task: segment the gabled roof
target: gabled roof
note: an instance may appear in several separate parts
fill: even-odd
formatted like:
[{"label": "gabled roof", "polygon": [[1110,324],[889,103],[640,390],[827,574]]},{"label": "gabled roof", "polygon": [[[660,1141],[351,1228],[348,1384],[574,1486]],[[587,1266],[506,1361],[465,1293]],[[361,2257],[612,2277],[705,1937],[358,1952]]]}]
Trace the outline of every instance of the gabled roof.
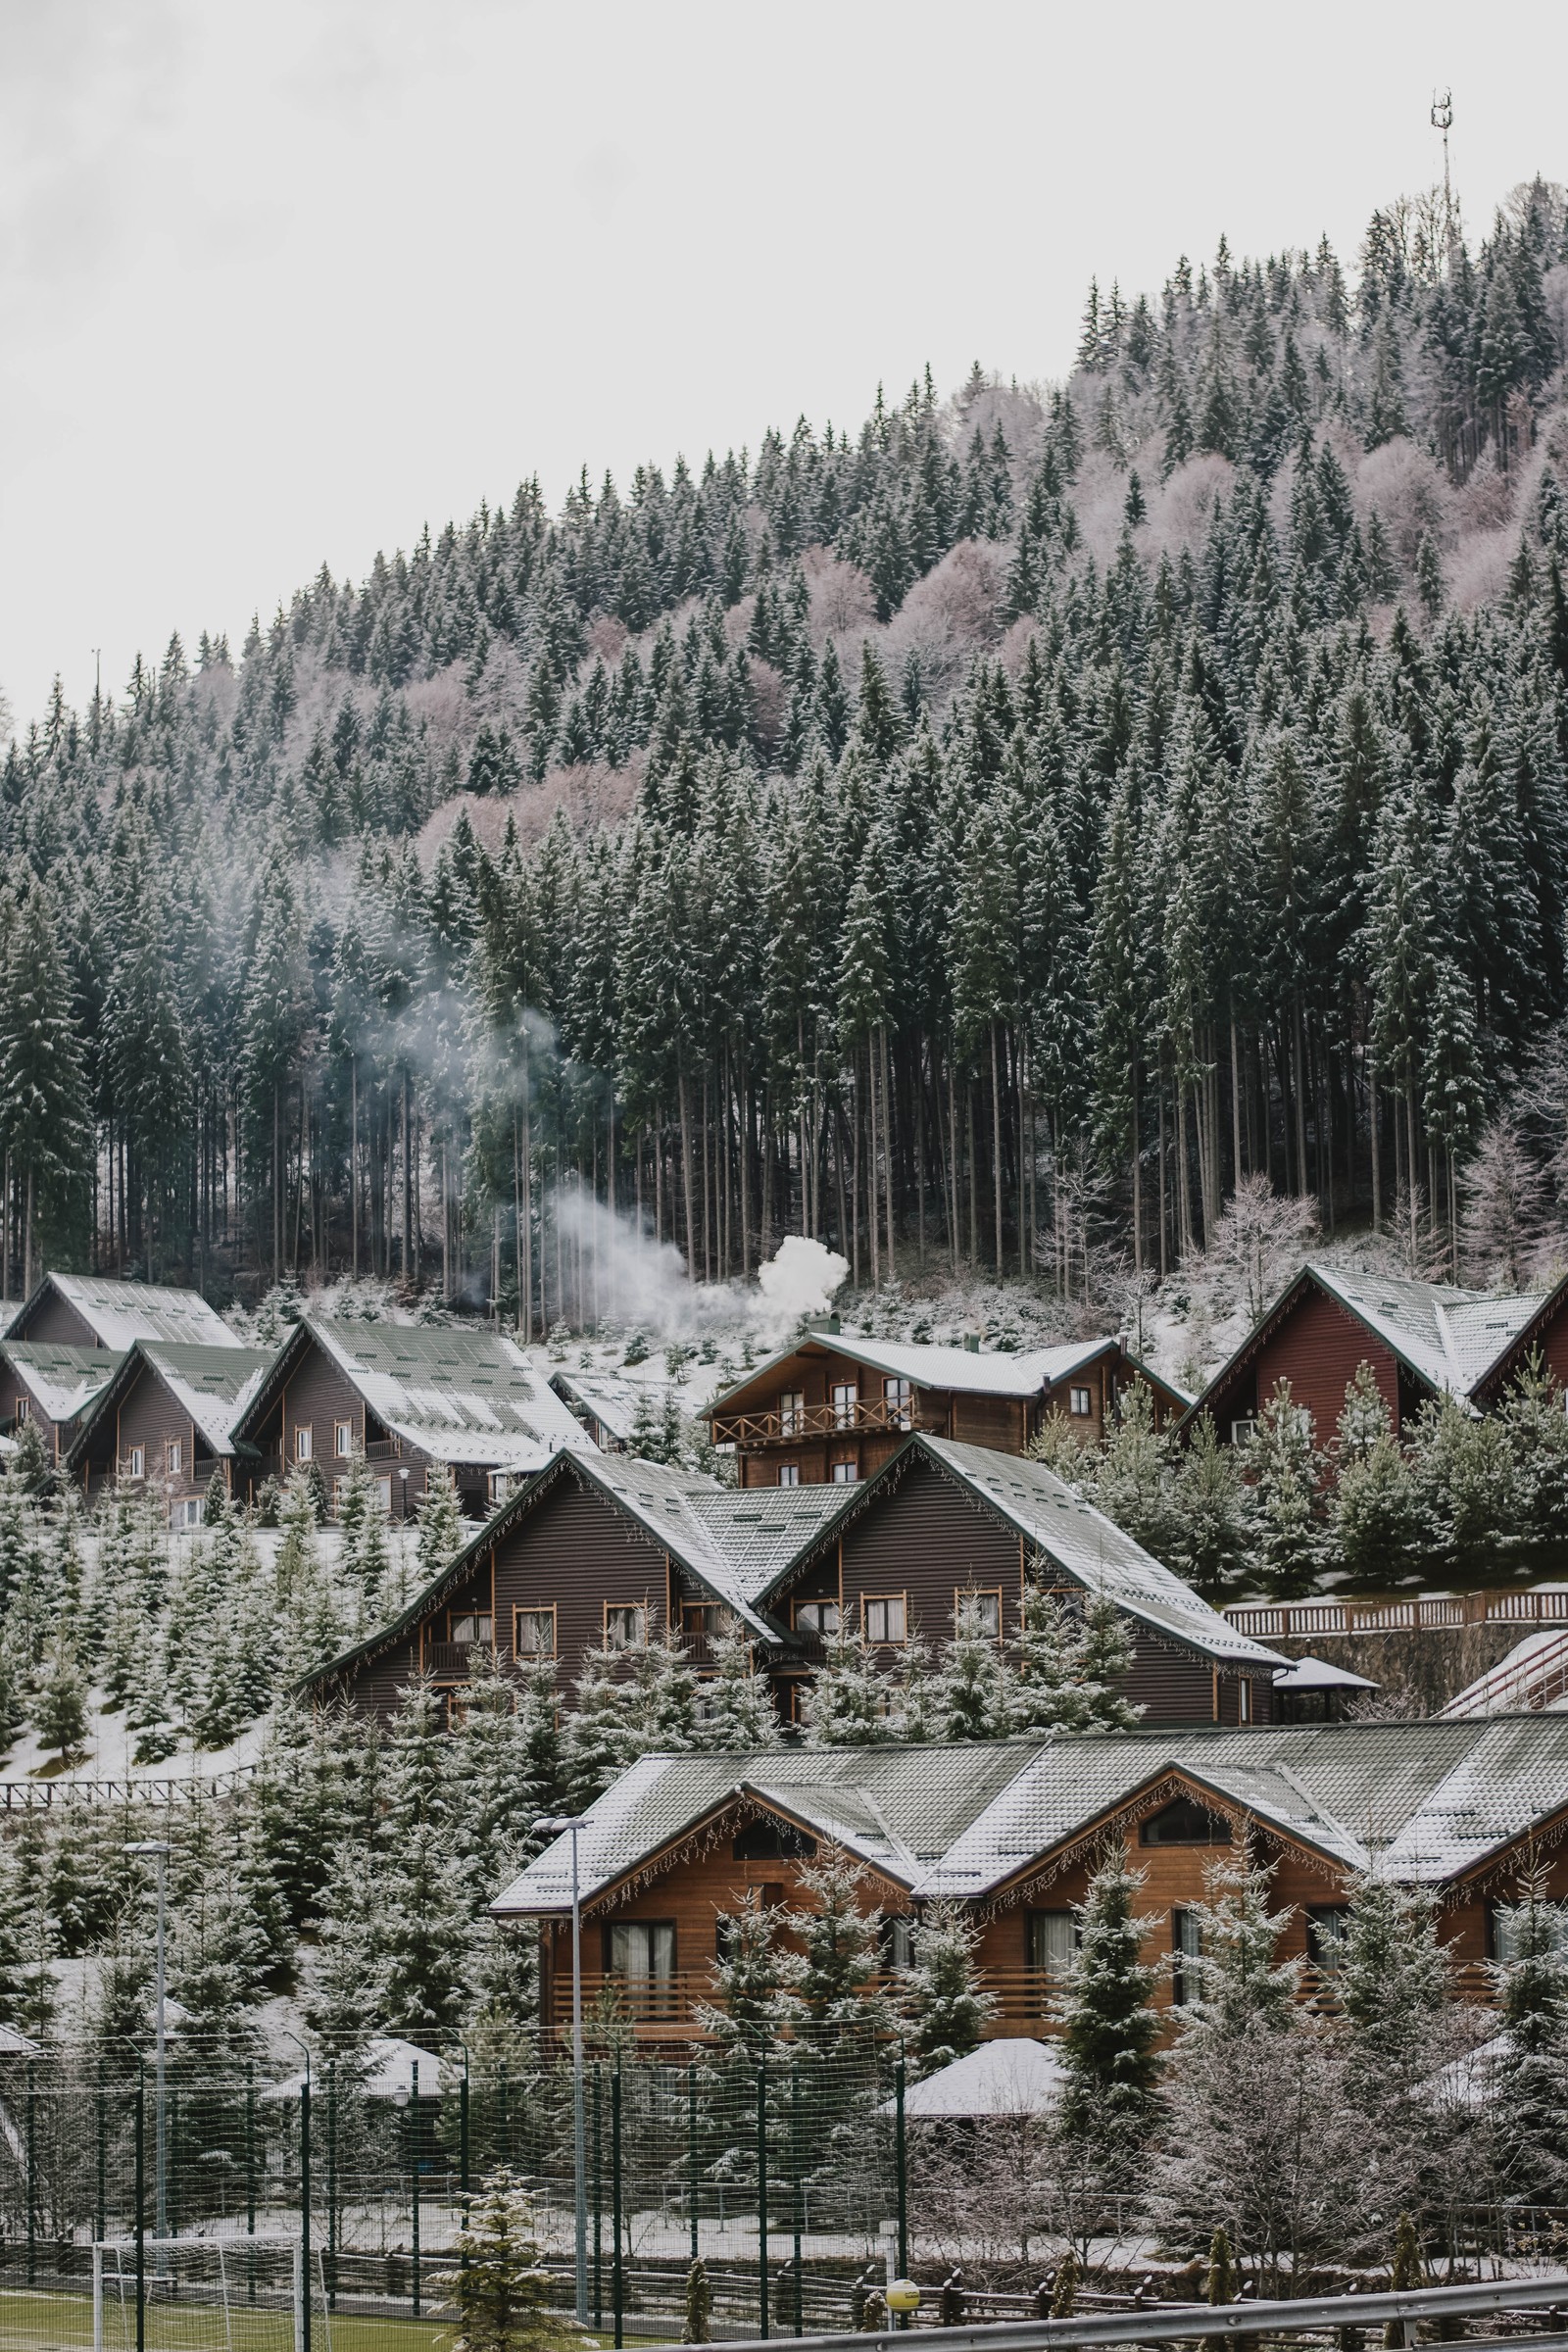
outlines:
[{"label": "gabled roof", "polygon": [[614,1370],[559,1369],[551,1375],[550,1387],[570,1407],[574,1401],[591,1413],[611,1436],[623,1445],[629,1443],[640,1403],[656,1401],[653,1388]]},{"label": "gabled roof", "polygon": [[[918,1432],[870,1481],[844,1489],[792,1490],[793,1494],[837,1492],[841,1497],[822,1533],[872,1508],[881,1494],[922,1456],[1006,1524],[1066,1582],[1088,1592],[1104,1593],[1121,1610],[1220,1664],[1275,1667],[1289,1662],[1239,1631],[1172,1572],[1041,1462]],[[811,1546],[803,1546],[759,1595],[762,1597],[806,1561]],[[771,1509],[773,1491],[749,1490],[741,1499],[754,1503],[764,1491]]]},{"label": "gabled roof", "polygon": [[1360,1323],[1427,1389],[1467,1402],[1534,1320],[1543,1303],[1543,1294],[1497,1295],[1408,1278],[1365,1274],[1308,1261],[1271,1304],[1184,1416],[1184,1426],[1202,1413],[1279,1326],[1309,1287],[1315,1287]]},{"label": "gabled roof", "polygon": [[731,1403],[807,1349],[842,1356],[887,1376],[908,1380],[916,1388],[1023,1399],[1033,1398],[1121,1346],[1113,1335],[1023,1352],[982,1351],[959,1347],[873,1340],[855,1333],[813,1329],[758,1366],[704,1410],[710,1416],[730,1409]]},{"label": "gabled roof", "polygon": [[384,1427],[430,1459],[525,1475],[539,1470],[562,1448],[592,1449],[588,1435],[518,1347],[500,1331],[353,1322],[304,1316],[296,1326],[236,1434],[251,1439],[306,1349],[315,1343],[343,1374]]},{"label": "gabled roof", "polygon": [[101,1347],[120,1351],[141,1338],[231,1348],[238,1344],[235,1333],[196,1291],[86,1276],[47,1273],[15,1320],[27,1319],[51,1289],[88,1323]]},{"label": "gabled roof", "polygon": [[9,1363],[44,1416],[55,1424],[68,1424],[97,1396],[122,1360],[122,1351],[59,1344],[0,1341],[0,1357]]},{"label": "gabled roof", "polygon": [[224,1348],[137,1340],[120,1360],[108,1382],[95,1395],[63,1458],[73,1467],[89,1452],[98,1434],[117,1411],[143,1370],[162,1380],[215,1455],[227,1456],[234,1453],[233,1428],[274,1360],[274,1351],[232,1345]]},{"label": "gabled roof", "polygon": [[[1176,1776],[1227,1812],[1240,1812],[1348,1872],[1378,1869],[1398,1880],[1439,1886],[1467,1878],[1568,1809],[1568,1715],[1525,1715],[1476,1723],[1346,1724],[1079,1735],[967,1745],[812,1749],[642,1758],[589,1809],[580,1838],[582,1891],[592,1900],[738,1798],[752,1798],[820,1830],[922,1898],[984,1900]],[[535,1860],[492,1904],[501,1915],[562,1912],[570,1906],[570,1840],[562,1837]]]}]

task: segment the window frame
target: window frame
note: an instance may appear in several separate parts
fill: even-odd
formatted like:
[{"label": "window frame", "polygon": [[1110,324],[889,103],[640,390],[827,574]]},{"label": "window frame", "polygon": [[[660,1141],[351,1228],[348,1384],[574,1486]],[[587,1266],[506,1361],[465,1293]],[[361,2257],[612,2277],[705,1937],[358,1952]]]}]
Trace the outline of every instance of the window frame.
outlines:
[{"label": "window frame", "polygon": [[[604,1601],[602,1605],[602,1647],[619,1652],[648,1647],[650,1606],[647,1601],[632,1604]],[[634,1638],[611,1641],[611,1620],[612,1616],[628,1616],[641,1620],[641,1631]]]},{"label": "window frame", "polygon": [[841,1457],[830,1464],[830,1485],[851,1485],[860,1483],[858,1460],[853,1457]]},{"label": "window frame", "polygon": [[203,1502],[201,1497],[175,1497],[171,1504],[170,1524],[172,1532],[187,1532],[202,1525]]},{"label": "window frame", "polygon": [[852,1430],[857,1427],[859,1404],[859,1385],[858,1381],[835,1381],[829,1384],[828,1402],[832,1418],[832,1427],[836,1430]]},{"label": "window frame", "polygon": [[314,1423],[295,1423],[295,1450],[293,1458],[296,1464],[309,1464],[314,1458]]},{"label": "window frame", "polygon": [[355,1433],[352,1419],[340,1420],[334,1419],[333,1430],[333,1453],[336,1460],[352,1460],[355,1450]]},{"label": "window frame", "polygon": [[[1173,1798],[1144,1819],[1139,1826],[1139,1842],[1142,1847],[1158,1849],[1164,1847],[1205,1850],[1219,1846],[1234,1846],[1236,1842],[1235,1828],[1227,1818],[1195,1796],[1183,1795]],[[1150,1834],[1155,1825],[1180,1809],[1193,1813],[1200,1813],[1224,1833],[1223,1837],[1181,1837],[1161,1838]]]},{"label": "window frame", "polygon": [[[1026,1966],[1054,1983],[1060,1983],[1066,1976],[1072,1957],[1082,1945],[1081,1927],[1073,1911],[1068,1906],[1047,1906],[1027,1909],[1024,1914]],[[1066,1956],[1055,1963],[1044,1956],[1046,1923],[1065,1923],[1065,1938],[1068,1948]]]},{"label": "window frame", "polygon": [[[907,1643],[909,1614],[907,1590],[898,1592],[861,1595],[859,1603],[862,1634],[866,1642],[873,1646],[901,1647]],[[873,1634],[870,1629],[870,1612],[874,1607],[885,1609],[896,1605],[902,1613],[903,1631],[897,1635],[887,1633]]]},{"label": "window frame", "polygon": [[910,1380],[897,1376],[883,1376],[883,1404],[888,1413],[891,1426],[907,1431],[913,1428],[913,1403],[914,1384]]},{"label": "window frame", "polygon": [[[538,1604],[514,1604],[513,1611],[513,1635],[512,1651],[514,1659],[526,1658],[535,1660],[548,1659],[553,1662],[559,1658],[559,1604],[553,1602]],[[549,1618],[549,1648],[524,1647],[518,1640],[518,1629],[523,1618],[544,1619]]]},{"label": "window frame", "polygon": [[[793,1601],[791,1605],[791,1629],[800,1634],[823,1640],[832,1639],[842,1628],[842,1604],[836,1597],[828,1595]],[[803,1624],[803,1613],[809,1610],[832,1610],[835,1622],[832,1626]]]},{"label": "window frame", "polygon": [[[604,1921],[602,1949],[605,1977],[630,1988],[635,1987],[655,1992],[667,1988],[666,1998],[671,1996],[678,1972],[678,1944],[677,1922],[672,1919]],[[650,1966],[640,1975],[617,1962],[614,1956],[615,1937],[644,1934],[649,1939]],[[655,1939],[662,1934],[667,1936],[668,1966],[662,1970],[657,1964]]]},{"label": "window frame", "polygon": [[138,1445],[133,1445],[127,1448],[125,1459],[125,1476],[135,1481],[146,1481],[145,1446]]},{"label": "window frame", "polygon": [[18,1426],[26,1423],[31,1417],[30,1409],[31,1401],[27,1395],[21,1393],[16,1396],[14,1419]]},{"label": "window frame", "polygon": [[1094,1407],[1093,1391],[1091,1387],[1077,1384],[1068,1384],[1068,1406],[1069,1418],[1094,1418]]},{"label": "window frame", "polygon": [[1179,1904],[1171,1908],[1171,1962],[1170,1975],[1172,2007],[1189,2007],[1196,1992],[1196,1984],[1190,1983],[1186,1964],[1202,1957],[1201,1934],[1197,1907],[1191,1904]]},{"label": "window frame", "polygon": [[165,1438],[164,1444],[166,1475],[172,1477],[183,1477],[183,1439],[177,1435]]},{"label": "window frame", "polygon": [[[455,1610],[450,1607],[447,1612],[448,1629],[447,1639],[450,1643],[467,1646],[494,1647],[494,1617],[492,1611],[479,1607]],[[471,1624],[475,1626],[488,1626],[488,1633],[479,1632],[466,1636],[457,1630],[460,1624]]]},{"label": "window frame", "polygon": [[777,1481],[779,1488],[787,1490],[798,1489],[801,1483],[799,1463],[785,1463],[779,1465]]},{"label": "window frame", "polygon": [[1306,1953],[1308,1964],[1321,1975],[1333,1977],[1343,1963],[1350,1912],[1348,1904],[1308,1904],[1303,1907]]},{"label": "window frame", "polygon": [[991,1637],[1001,1645],[1004,1634],[1004,1599],[1002,1588],[978,1588],[973,1586],[954,1587],[954,1616],[955,1632],[960,1607],[967,1600],[995,1602],[996,1622]]},{"label": "window frame", "polygon": [[802,1436],[805,1432],[806,1397],[804,1389],[796,1390],[780,1390],[778,1397],[779,1436],[787,1438]]}]

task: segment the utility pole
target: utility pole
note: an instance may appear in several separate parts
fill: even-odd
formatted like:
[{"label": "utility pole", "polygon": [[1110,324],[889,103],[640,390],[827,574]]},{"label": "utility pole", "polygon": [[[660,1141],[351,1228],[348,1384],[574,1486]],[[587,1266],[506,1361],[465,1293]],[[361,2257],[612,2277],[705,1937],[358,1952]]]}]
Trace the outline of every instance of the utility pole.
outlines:
[{"label": "utility pole", "polygon": [[1456,224],[1451,186],[1448,134],[1453,121],[1451,89],[1446,89],[1440,94],[1434,91],[1430,117],[1432,126],[1439,129],[1443,138],[1446,262],[1450,269],[1456,240]]}]

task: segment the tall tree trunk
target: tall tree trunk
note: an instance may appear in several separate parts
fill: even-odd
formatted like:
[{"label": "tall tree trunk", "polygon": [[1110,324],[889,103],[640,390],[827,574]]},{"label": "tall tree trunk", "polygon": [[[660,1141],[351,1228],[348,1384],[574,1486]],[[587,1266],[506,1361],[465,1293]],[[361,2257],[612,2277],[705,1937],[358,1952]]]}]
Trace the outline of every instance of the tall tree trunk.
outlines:
[{"label": "tall tree trunk", "polygon": [[883,1022],[878,1029],[882,1087],[885,1161],[886,1197],[887,1272],[889,1283],[896,1281],[895,1237],[895,1172],[894,1150],[895,1122],[886,1028]]},{"label": "tall tree trunk", "polygon": [[680,1131],[688,1277],[691,1282],[697,1281],[696,1215],[693,1188],[692,1149],[687,1079],[683,1063],[677,1062],[678,1110]]}]

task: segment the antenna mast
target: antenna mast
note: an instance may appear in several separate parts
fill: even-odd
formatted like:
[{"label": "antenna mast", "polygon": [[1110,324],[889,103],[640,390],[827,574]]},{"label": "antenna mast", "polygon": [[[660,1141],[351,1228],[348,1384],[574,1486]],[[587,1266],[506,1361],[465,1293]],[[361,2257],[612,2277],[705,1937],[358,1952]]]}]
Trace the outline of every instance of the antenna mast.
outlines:
[{"label": "antenna mast", "polygon": [[1455,241],[1455,222],[1451,189],[1448,135],[1453,119],[1450,87],[1440,94],[1434,91],[1430,117],[1431,124],[1441,131],[1443,140],[1444,170],[1445,222],[1447,259],[1450,265]]}]

